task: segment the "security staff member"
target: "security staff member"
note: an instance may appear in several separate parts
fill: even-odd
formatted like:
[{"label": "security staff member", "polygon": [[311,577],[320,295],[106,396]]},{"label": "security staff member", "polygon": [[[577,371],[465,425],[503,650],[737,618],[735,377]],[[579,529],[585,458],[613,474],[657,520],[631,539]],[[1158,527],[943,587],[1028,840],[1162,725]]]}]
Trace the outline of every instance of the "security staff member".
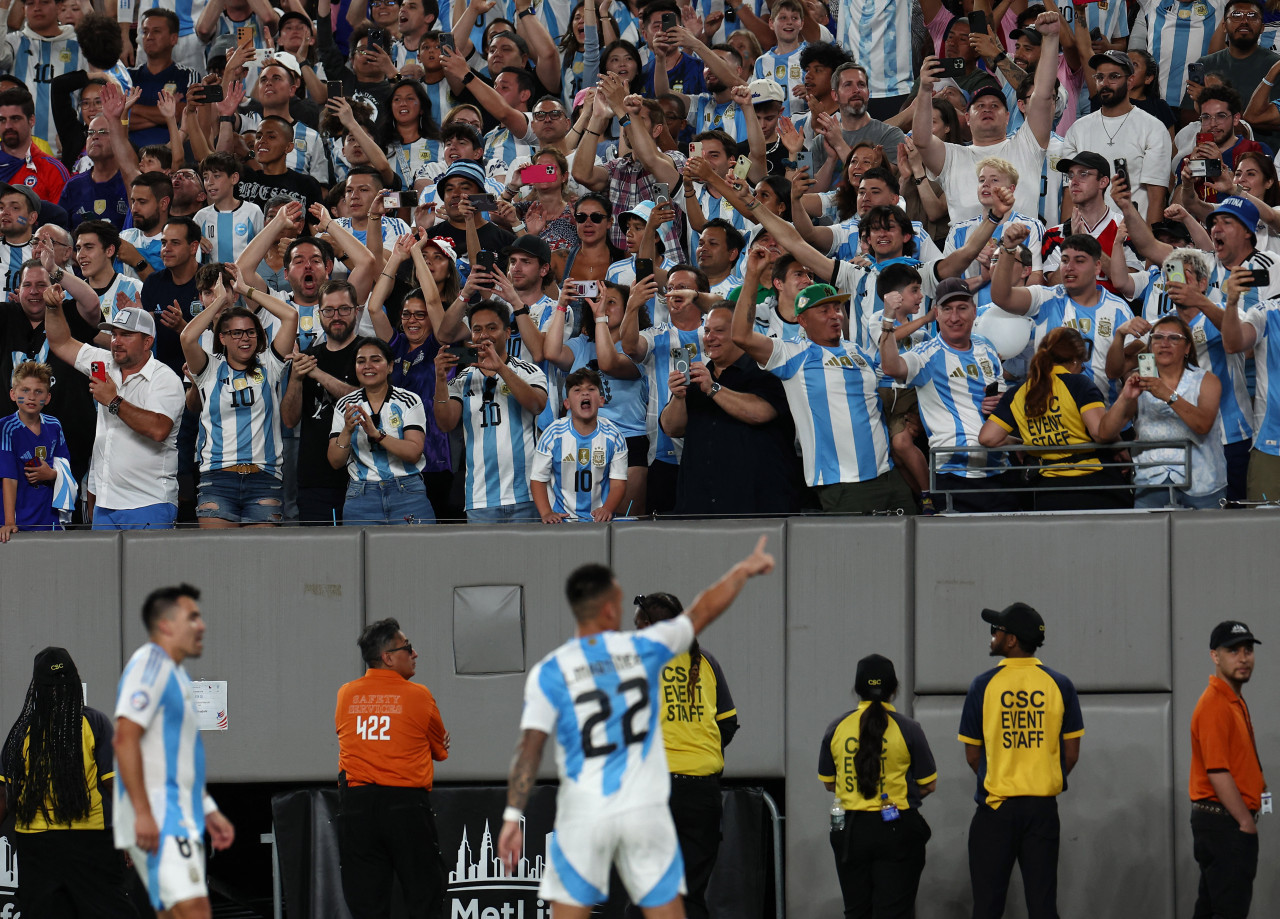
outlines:
[{"label": "security staff member", "polygon": [[898,683],[893,661],[874,653],[858,661],[854,689],[861,701],[857,708],[834,720],[826,730],[819,753],[819,777],[828,791],[834,791],[845,811],[842,829],[833,828],[830,837],[843,898],[845,917],[908,918],[914,916],[914,905],[931,830],[919,810],[923,798],[936,789],[936,770],[933,756],[920,724],[896,712],[890,702],[896,694]]},{"label": "security staff member", "polygon": [[363,677],[343,685],[338,692],[335,721],[339,741],[340,793],[339,849],[344,897],[353,919],[389,919],[393,873],[400,882],[409,916],[415,919],[440,917],[445,890],[445,871],[429,797],[435,762],[447,759],[450,740],[430,690],[412,681],[418,656],[395,619],[387,618],[366,626],[358,642],[367,670]]},{"label": "security staff member", "polygon": [[999,611],[983,609],[981,618],[991,625],[990,655],[1004,658],[997,667],[976,677],[968,690],[961,717],[959,740],[964,743],[967,761],[978,777],[975,814],[971,822],[968,845],[974,919],[997,919],[1003,915],[1010,876],[1016,860],[1021,870],[1029,919],[1056,919],[1057,866],[1060,828],[1056,796],[1066,788],[1066,778],[1077,761],[1084,728],[1075,688],[1068,678],[1044,666],[1033,654],[1044,641],[1044,620],[1035,609],[1019,601]]},{"label": "security staff member", "polygon": [[[658,706],[671,782],[669,802],[685,867],[686,893],[684,904],[688,919],[707,919],[706,890],[717,859],[721,836],[722,799],[719,779],[724,767],[723,752],[739,727],[736,709],[720,664],[698,644],[696,637],[688,652],[671,659],[661,672]],[[659,592],[635,597],[635,624],[637,629],[679,616],[684,610],[679,599],[668,593]],[[635,906],[628,908],[628,916],[641,914]]]},{"label": "security staff member", "polygon": [[1246,624],[1236,621],[1218,623],[1210,635],[1210,654],[1216,669],[1195,708],[1191,721],[1192,753],[1189,788],[1192,805],[1191,821],[1195,855],[1201,874],[1194,916],[1218,919],[1244,919],[1249,912],[1258,858],[1257,818],[1266,788],[1249,711],[1241,693],[1252,674],[1255,644],[1259,643]]},{"label": "security staff member", "polygon": [[0,780],[0,824],[8,813],[14,814],[17,855],[22,868],[18,896],[21,915],[32,917],[76,916],[115,919],[137,915],[127,897],[124,855],[115,849],[111,828],[111,782],[114,776],[111,720],[101,711],[83,705],[82,684],[74,661],[64,648],[47,647],[35,656],[33,677],[20,715],[4,742]]}]

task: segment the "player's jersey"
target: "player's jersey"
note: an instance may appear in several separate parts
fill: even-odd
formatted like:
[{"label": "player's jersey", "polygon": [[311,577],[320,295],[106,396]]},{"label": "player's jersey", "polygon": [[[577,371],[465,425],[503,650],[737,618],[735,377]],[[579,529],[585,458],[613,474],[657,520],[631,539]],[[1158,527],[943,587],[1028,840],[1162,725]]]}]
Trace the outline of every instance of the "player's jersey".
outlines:
[{"label": "player's jersey", "polygon": [[852,53],[854,59],[866,65],[871,99],[909,94],[915,77],[913,70],[911,10],[913,4],[904,0],[888,2],[873,0],[842,0],[839,6],[839,19],[836,34],[837,44]]},{"label": "player's jersey", "polygon": [[72,26],[63,26],[57,35],[50,37],[40,36],[29,28],[23,28],[20,32],[7,34],[4,39],[13,49],[13,61],[10,72],[20,82],[26,85],[33,96],[36,120],[30,133],[55,147],[58,141],[57,131],[53,123],[51,83],[55,77],[80,69],[84,66],[79,43]]},{"label": "player's jersey", "polygon": [[829,348],[805,339],[791,342],[774,339],[771,355],[762,367],[782,380],[800,443],[805,477],[810,486],[870,481],[890,470],[887,430],[882,415],[878,387],[880,377],[878,357],[846,340]]},{"label": "player's jersey", "polygon": [[668,381],[676,359],[683,359],[692,362],[705,360],[702,354],[703,340],[703,326],[687,332],[671,326],[661,326],[640,331],[641,338],[646,341],[648,348],[641,366],[647,379],[649,394],[648,431],[651,443],[649,459],[651,464],[655,459],[669,463],[678,464],[682,443],[672,439],[658,424],[658,419],[671,397]]},{"label": "player's jersey", "polygon": [[[196,721],[191,682],[186,670],[155,643],[148,643],[136,650],[126,665],[118,686],[115,718],[127,718],[143,728],[140,744],[142,753],[144,788],[161,836],[199,840],[204,833],[204,816],[215,808],[206,792],[204,752]],[[119,848],[135,845],[135,812],[122,780],[114,784],[113,821],[115,845]],[[120,772],[117,758],[114,770]]]},{"label": "player's jersey", "polygon": [[393,143],[387,147],[386,154],[395,173],[399,176],[402,188],[411,190],[420,169],[430,163],[441,161],[440,141],[427,138],[421,138],[409,144]]},{"label": "player's jersey", "polygon": [[202,472],[211,472],[238,465],[254,464],[277,478],[281,477],[282,447],[279,409],[286,366],[269,346],[258,355],[258,366],[242,371],[233,369],[224,356],[207,353],[207,363],[196,379],[202,402],[197,450]]},{"label": "player's jersey", "polygon": [[117,303],[117,297],[118,293],[124,293],[132,300],[137,301],[141,294],[142,282],[122,273],[116,273],[111,283],[100,299],[100,304],[104,318],[109,320],[121,309]]},{"label": "player's jersey", "polygon": [[1046,335],[1054,329],[1063,326],[1077,329],[1084,338],[1092,343],[1093,352],[1090,364],[1086,371],[1107,400],[1108,406],[1113,403],[1119,392],[1119,382],[1108,380],[1105,367],[1107,354],[1113,340],[1116,328],[1131,318],[1132,314],[1126,301],[1102,288],[1098,288],[1099,302],[1093,307],[1081,306],[1072,301],[1062,286],[1034,286],[1026,288],[1032,295],[1032,304],[1026,315],[1036,321],[1034,343],[1037,348]]},{"label": "player's jersey", "polygon": [[198,211],[195,218],[204,236],[214,246],[209,259],[214,262],[230,263],[235,261],[254,237],[262,230],[264,223],[264,214],[256,203],[244,201],[234,211],[221,211],[211,204]]},{"label": "player's jersey", "polygon": [[[600,410],[600,417],[609,419],[627,438],[647,436],[648,380],[644,374],[635,379],[624,379],[600,372],[605,404]],[[598,370],[597,350],[594,342],[584,335],[577,335],[566,344],[574,358],[570,373],[588,365]],[[620,342],[614,345],[616,351],[623,354]]]},{"label": "player's jersey", "polygon": [[536,664],[527,678],[520,730],[538,730],[554,737],[560,783],[557,801],[557,822],[606,819],[614,814],[642,807],[666,808],[670,786],[657,699],[652,695],[662,667],[674,656],[688,649],[694,636],[691,620],[682,615],[633,633],[605,632],[570,640]]},{"label": "player's jersey", "polygon": [[[148,236],[140,229],[136,227],[130,227],[121,231],[120,236],[122,240],[131,243],[147,261],[155,272],[163,270],[164,266],[160,257],[161,241],[163,227],[158,227],[154,236]],[[133,277],[138,277],[131,266],[126,266],[126,271],[130,272]]]},{"label": "player's jersey", "polygon": [[626,480],[628,455],[625,437],[613,423],[604,418],[598,418],[595,428],[590,434],[583,435],[574,427],[572,417],[566,416],[555,421],[544,431],[537,445],[531,479],[547,483],[552,510],[556,513],[567,514],[571,520],[590,520],[593,511],[601,507],[609,497],[610,481],[614,479]]},{"label": "player's jersey", "polygon": [[[512,505],[533,501],[528,484],[536,443],[535,415],[522,407],[501,378],[485,376],[478,368],[471,366],[459,372],[449,386],[449,397],[461,403],[466,465],[465,484],[465,508],[469,510]],[[532,387],[547,391],[546,377],[536,365],[508,356],[506,364]]]},{"label": "player's jersey", "polygon": [[792,116],[792,104],[791,87],[803,81],[803,71],[799,61],[807,43],[802,41],[794,51],[783,54],[772,52],[766,52],[757,59],[755,66],[755,79],[773,79],[784,91],[783,115],[788,117]]},{"label": "player's jersey", "polygon": [[799,341],[806,338],[803,328],[797,320],[786,320],[779,314],[779,305],[776,295],[757,305],[753,325],[754,331],[767,337],[787,341]]},{"label": "player's jersey", "polygon": [[21,266],[25,261],[34,257],[34,236],[31,241],[22,246],[14,246],[0,239],[0,275],[3,279],[3,292],[7,299],[16,301],[21,278]]},{"label": "player's jersey", "polygon": [[[931,447],[955,444],[979,448],[978,436],[984,422],[981,406],[987,386],[1001,378],[1002,368],[996,349],[986,339],[973,335],[970,349],[963,351],[949,346],[940,338],[932,338],[903,355],[908,368],[906,386],[917,389],[920,415],[929,437]],[[960,452],[945,454],[938,472],[974,478],[997,474],[1008,463],[1004,454],[989,454],[979,449],[972,453]],[[982,471],[983,466],[1002,467],[990,472]]]},{"label": "player's jersey", "polygon": [[505,176],[510,165],[520,158],[527,157],[532,159],[538,148],[538,141],[532,130],[532,114],[525,113],[530,120],[530,128],[523,137],[513,134],[509,128],[501,124],[487,133],[484,138],[484,159],[487,163],[486,174]]},{"label": "player's jersey", "polygon": [[[384,215],[381,219],[381,227],[384,256],[389,254],[399,237],[410,233],[411,229],[407,223],[398,217]],[[367,230],[360,231],[353,228],[349,217],[337,218],[338,224],[350,232],[363,245],[367,245]]]},{"label": "player's jersey", "polygon": [[1159,85],[1164,87],[1164,99],[1175,110],[1179,108],[1185,91],[1187,65],[1198,60],[1208,53],[1210,42],[1224,13],[1222,0],[1143,0],[1140,14],[1147,17],[1147,49],[1159,64]]}]

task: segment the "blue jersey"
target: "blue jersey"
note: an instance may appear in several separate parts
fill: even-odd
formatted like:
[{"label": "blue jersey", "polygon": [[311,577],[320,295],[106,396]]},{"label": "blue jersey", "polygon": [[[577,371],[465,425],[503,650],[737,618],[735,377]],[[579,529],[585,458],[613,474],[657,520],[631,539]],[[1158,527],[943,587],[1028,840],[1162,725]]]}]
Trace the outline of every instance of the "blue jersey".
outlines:
[{"label": "blue jersey", "polygon": [[648,382],[649,396],[648,430],[651,443],[649,459],[678,465],[681,445],[670,437],[657,422],[671,397],[668,382],[676,360],[684,360],[691,363],[705,360],[702,353],[703,327],[688,331],[666,325],[640,331],[641,338],[647,343],[647,351],[641,365]]},{"label": "blue jersey", "polygon": [[[146,236],[141,229],[134,227],[129,227],[121,231],[121,239],[132,244],[146,260],[154,271],[163,270],[164,266],[160,256],[161,239],[163,227],[158,227],[154,236]],[[132,273],[132,266],[128,266],[128,270]]]},{"label": "blue jersey", "polygon": [[846,340],[827,348],[806,339],[790,342],[774,339],[769,359],[761,366],[782,380],[800,444],[806,481],[812,486],[870,481],[891,470],[887,433],[878,392],[880,376],[879,357]]},{"label": "blue jersey", "polygon": [[1107,379],[1106,357],[1115,335],[1115,329],[1132,317],[1128,304],[1123,299],[1099,286],[1097,303],[1093,306],[1083,306],[1072,300],[1061,286],[1054,287],[1034,286],[1026,288],[1032,295],[1032,304],[1026,315],[1036,321],[1034,344],[1037,349],[1046,335],[1055,328],[1066,326],[1077,329],[1092,346],[1092,359],[1085,371],[1106,398],[1109,407],[1119,394],[1120,382]]},{"label": "blue jersey", "polygon": [[142,286],[142,282],[132,277],[117,272],[106,289],[100,296],[100,306],[105,319],[111,319],[122,307],[118,302],[118,294],[123,293],[132,301],[139,301]]},{"label": "blue jersey", "polygon": [[[420,81],[419,85],[425,90],[431,105],[432,118],[436,123],[440,122],[457,103],[450,89],[446,79],[442,78],[436,83]],[[411,187],[412,181],[412,175],[410,175],[410,181],[405,187]]]},{"label": "blue jersey", "polygon": [[1085,14],[1088,29],[1098,28],[1105,39],[1128,38],[1130,30],[1127,12],[1128,4],[1119,0],[1098,0],[1097,2],[1082,5],[1076,12]]},{"label": "blue jersey", "polygon": [[594,430],[585,435],[578,432],[570,415],[555,421],[543,432],[537,444],[531,479],[546,483],[552,512],[568,515],[571,520],[591,520],[593,512],[604,505],[609,498],[612,480],[622,480],[624,489],[627,477],[628,455],[625,437],[617,427],[605,418],[597,418]]},{"label": "blue jersey", "polygon": [[51,84],[54,78],[84,68],[79,44],[72,26],[62,26],[59,32],[51,37],[40,36],[28,28],[7,35],[3,38],[11,46],[13,57],[10,72],[19,82],[25,84],[33,95],[35,120],[31,134],[54,146],[59,142],[53,121]]},{"label": "blue jersey", "polygon": [[248,370],[235,370],[222,355],[206,354],[207,360],[203,371],[195,377],[202,401],[197,452],[202,472],[218,471],[231,466],[251,464],[278,478],[282,475],[282,454],[280,407],[286,366],[270,346],[258,355],[258,365]]},{"label": "blue jersey", "polygon": [[263,229],[264,215],[256,203],[243,201],[232,211],[219,210],[215,205],[209,205],[199,210],[194,217],[204,236],[213,246],[209,259],[214,262],[231,263],[236,261],[252,239]]},{"label": "blue jersey", "polygon": [[524,136],[516,136],[506,125],[500,124],[485,135],[484,158],[487,164],[485,173],[505,176],[509,168],[517,159],[524,158],[532,159],[538,148],[539,143],[532,131],[532,114],[525,113],[529,121],[530,127]]},{"label": "blue jersey", "polygon": [[34,236],[31,241],[24,245],[15,246],[0,238],[0,272],[3,278],[3,291],[6,299],[14,302],[18,300],[17,294],[20,284],[21,266],[27,260],[35,257],[34,252]]},{"label": "blue jersey", "polygon": [[[713,95],[709,93],[701,93],[691,98],[688,119],[688,123],[695,134],[711,130],[723,130],[741,144],[747,140],[746,116],[733,100],[726,103],[717,103]],[[734,151],[728,151],[729,155],[734,155]]]},{"label": "blue jersey", "polygon": [[70,456],[60,421],[52,416],[40,414],[40,433],[32,432],[16,412],[0,420],[0,479],[14,479],[17,483],[14,521],[20,530],[52,530],[61,528],[60,518],[53,505],[55,481],[29,484],[24,473],[26,463],[41,460],[53,468],[56,458],[62,458],[69,464]]},{"label": "blue jersey", "polygon": [[[847,50],[867,68],[870,97],[876,99],[910,94],[915,77],[912,64],[912,3],[904,0],[841,0],[835,38],[837,45]],[[1112,0],[1122,7],[1124,3]]]},{"label": "blue jersey", "polygon": [[783,54],[772,52],[766,52],[757,59],[755,66],[755,79],[771,79],[781,86],[784,94],[783,107],[783,114],[788,117],[792,115],[791,104],[791,90],[794,85],[803,82],[803,70],[800,64],[800,58],[808,43],[802,41],[794,51]]},{"label": "blue jersey", "polygon": [[[646,436],[649,393],[647,377],[642,373],[638,378],[632,379],[619,378],[600,372],[605,404],[600,411],[600,416],[609,420],[628,438]],[[574,355],[571,372],[588,366],[598,370],[597,350],[594,342],[583,334],[570,339],[566,346]],[[614,347],[618,353],[622,353],[621,343],[615,343]]]},{"label": "blue jersey", "polygon": [[557,799],[557,821],[605,820],[611,815],[643,807],[666,808],[671,779],[667,767],[657,686],[663,666],[689,648],[695,634],[689,617],[681,615],[635,632],[604,632],[571,639],[533,666],[527,679],[520,728],[553,736],[560,782]]},{"label": "blue jersey", "polygon": [[[905,384],[917,391],[921,419],[928,435],[931,448],[954,445],[977,448],[979,434],[984,422],[981,406],[987,386],[1001,378],[1002,368],[996,349],[987,340],[974,335],[969,349],[961,350],[948,345],[939,337],[931,338],[903,355],[909,369]],[[975,478],[999,474],[1008,463],[1005,454],[987,454],[983,449],[972,453],[959,451],[945,455],[938,472]],[[984,466],[1000,467],[990,471],[982,471]]]},{"label": "blue jersey", "polygon": [[111,221],[118,230],[123,228],[126,216],[129,212],[128,192],[121,173],[118,171],[104,183],[94,182],[90,171],[73,176],[64,187],[58,204],[68,213],[72,229],[85,220],[101,219]]},{"label": "blue jersey", "polygon": [[1270,398],[1269,390],[1271,377],[1280,378],[1280,351],[1270,339],[1280,336],[1280,300],[1268,300],[1243,314],[1242,319],[1254,327],[1257,337],[1253,352],[1256,376],[1254,410],[1256,432],[1253,448],[1273,456],[1280,456],[1280,410],[1277,406],[1278,401]]},{"label": "blue jersey", "polygon": [[[381,219],[381,234],[383,242],[384,256],[390,253],[399,237],[411,233],[411,228],[401,218],[384,215]],[[367,230],[356,230],[352,225],[349,217],[337,218],[338,224],[350,232],[363,245],[367,245]]]},{"label": "blue jersey", "polygon": [[1164,87],[1164,101],[1176,110],[1180,107],[1185,90],[1187,66],[1208,53],[1211,40],[1223,16],[1224,0],[1142,0],[1141,13],[1146,19],[1148,50],[1159,64],[1159,85]]},{"label": "blue jersey", "polygon": [[413,188],[415,179],[420,169],[430,163],[441,161],[440,141],[427,138],[421,138],[409,144],[393,143],[387,147],[386,153],[393,170],[400,179],[402,188],[408,190]]}]

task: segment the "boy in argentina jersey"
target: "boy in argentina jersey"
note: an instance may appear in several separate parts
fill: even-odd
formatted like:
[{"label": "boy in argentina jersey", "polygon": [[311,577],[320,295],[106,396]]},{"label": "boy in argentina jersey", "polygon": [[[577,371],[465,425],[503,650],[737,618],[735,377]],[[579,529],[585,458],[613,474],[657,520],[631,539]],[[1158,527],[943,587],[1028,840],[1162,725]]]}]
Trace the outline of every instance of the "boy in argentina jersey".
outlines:
[{"label": "boy in argentina jersey", "polygon": [[239,200],[234,193],[240,179],[241,167],[235,157],[225,153],[213,153],[201,163],[201,171],[209,204],[196,213],[195,218],[204,236],[212,244],[211,261],[229,263],[237,260],[253,237],[263,230],[264,216],[258,204]]},{"label": "boy in argentina jersey", "polygon": [[599,374],[587,367],[572,373],[566,380],[566,416],[555,421],[543,432],[536,449],[531,485],[534,500],[544,524],[589,520],[605,523],[613,518],[625,496],[628,473],[628,455],[626,439],[615,424],[597,416],[604,403],[603,388]]},{"label": "boy in argentina jersey", "polygon": [[186,904],[184,915],[208,914],[203,835],[207,828],[215,850],[226,850],[234,841],[234,828],[205,789],[204,750],[197,726],[191,682],[182,662],[202,655],[205,626],[198,603],[200,592],[188,584],[154,590],[145,600],[141,612],[150,640],[134,653],[124,668],[117,692],[113,826],[116,849],[127,849],[156,910],[167,911],[179,904]]},{"label": "boy in argentina jersey", "polygon": [[750,577],[769,573],[775,564],[760,536],[754,551],[698,596],[684,614],[632,633],[618,633],[623,614],[623,592],[610,568],[597,564],[582,565],[569,576],[565,592],[576,622],[574,637],[532,667],[527,681],[517,756],[512,766],[498,854],[511,871],[523,852],[523,810],[534,782],[548,736],[554,735],[559,780],[555,831],[550,838],[539,896],[552,902],[556,919],[588,919],[592,906],[607,900],[611,865],[616,867],[631,899],[649,916],[683,914],[677,898],[684,890],[684,867],[668,805],[670,783],[655,692],[663,665],[688,649],[693,639],[728,607]]},{"label": "boy in argentina jersey", "polygon": [[1222,343],[1229,354],[1253,352],[1256,377],[1256,385],[1254,405],[1255,437],[1247,474],[1247,493],[1250,501],[1259,501],[1280,494],[1280,413],[1277,399],[1271,394],[1270,379],[1273,374],[1280,376],[1280,351],[1270,339],[1280,334],[1280,299],[1268,300],[1248,310],[1243,309],[1244,294],[1248,292],[1249,277],[1245,269],[1237,267],[1226,283],[1227,303],[1222,322]]}]

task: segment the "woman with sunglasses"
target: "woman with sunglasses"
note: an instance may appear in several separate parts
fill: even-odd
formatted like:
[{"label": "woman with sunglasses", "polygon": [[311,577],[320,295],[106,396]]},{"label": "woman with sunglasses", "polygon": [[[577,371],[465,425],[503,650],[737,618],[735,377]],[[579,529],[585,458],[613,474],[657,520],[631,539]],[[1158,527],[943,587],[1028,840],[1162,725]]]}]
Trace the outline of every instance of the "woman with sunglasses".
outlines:
[{"label": "woman with sunglasses", "polygon": [[355,376],[359,388],[336,401],[327,457],[334,469],[346,467],[350,478],[343,507],[343,526],[427,524],[435,523],[435,514],[426,493],[423,479],[426,420],[423,400],[413,392],[389,385],[394,354],[385,341],[370,337],[359,339],[355,360]]},{"label": "woman with sunglasses", "polygon": [[1135,452],[1135,508],[1183,507],[1188,508],[1218,508],[1226,492],[1226,461],[1223,446],[1223,430],[1219,407],[1222,386],[1216,374],[1199,368],[1191,331],[1185,320],[1175,313],[1158,318],[1152,325],[1148,340],[1150,352],[1154,358],[1154,375],[1144,375],[1141,361],[1137,372],[1128,377],[1120,394],[1103,419],[1097,436],[1098,442],[1113,442],[1130,420],[1134,421],[1137,445],[1144,441],[1191,441],[1190,462],[1185,463],[1183,447],[1159,448]]},{"label": "woman with sunglasses", "polygon": [[[602,284],[606,279],[609,266],[625,257],[625,253],[616,247],[610,240],[610,232],[612,225],[612,206],[604,195],[597,193],[589,193],[575,202],[573,215],[579,241],[577,245],[564,252],[553,253],[553,267],[559,269],[556,273],[565,280],[596,280]],[[557,259],[562,259],[562,265],[555,265]]]}]

